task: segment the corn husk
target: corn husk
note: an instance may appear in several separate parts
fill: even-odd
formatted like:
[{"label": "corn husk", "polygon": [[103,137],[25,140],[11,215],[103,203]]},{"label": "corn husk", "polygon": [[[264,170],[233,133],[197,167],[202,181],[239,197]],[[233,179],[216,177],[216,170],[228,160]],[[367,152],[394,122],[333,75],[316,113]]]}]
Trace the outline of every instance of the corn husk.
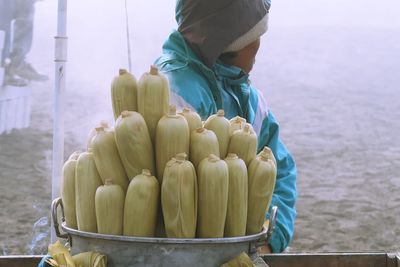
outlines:
[{"label": "corn husk", "polygon": [[230,140],[231,133],[230,132],[230,124],[229,120],[224,117],[225,113],[224,114],[224,110],[220,109],[221,110],[218,110],[217,114],[211,115],[206,121],[204,125],[204,127],[208,129],[213,131],[216,135],[218,140],[220,157],[224,159],[227,155],[228,148]]},{"label": "corn husk", "polygon": [[149,72],[143,74],[138,83],[138,110],[142,115],[146,123],[149,130],[150,137],[153,143],[154,143],[158,121],[165,115],[168,113],[169,105],[169,84],[166,76],[162,75],[155,66],[151,66]]},{"label": "corn husk", "polygon": [[115,140],[114,134],[114,130],[101,127],[95,129],[97,130],[96,135],[93,137],[91,145],[93,150],[93,154],[97,169],[104,184],[106,179],[112,179],[114,184],[120,185],[122,189],[126,192],[128,186],[129,180],[126,173],[125,169],[120,158]]},{"label": "corn husk", "polygon": [[238,255],[238,256],[226,263],[220,266],[223,267],[255,267],[257,266],[253,264],[252,261],[248,255],[244,252]]},{"label": "corn husk", "polygon": [[261,231],[265,219],[265,215],[270,205],[275,185],[277,169],[274,163],[269,157],[268,153],[262,153],[253,159],[248,169],[248,184],[249,188],[248,197],[248,212],[246,230],[247,235],[255,234]]},{"label": "corn husk", "polygon": [[163,116],[160,120],[157,126],[156,137],[156,157],[157,177],[161,185],[164,170],[167,162],[178,153],[185,153],[189,156],[189,139],[190,137],[188,124],[186,120],[183,116],[176,114],[176,107],[173,105],[171,105],[168,115]]},{"label": "corn husk", "polygon": [[189,132],[191,133],[195,130],[201,127],[202,127],[203,124],[202,123],[201,118],[198,113],[197,113],[193,111],[189,108],[185,107],[182,111],[178,113],[178,114],[183,116],[186,120],[188,123],[189,128]]},{"label": "corn husk", "polygon": [[59,242],[61,241],[57,241],[53,244],[48,245],[48,254],[56,261],[59,266],[63,266],[74,267],[76,266],[70,253],[68,249]]},{"label": "corn husk", "polygon": [[274,163],[276,168],[277,166],[277,162],[275,157],[272,151],[269,147],[265,146],[262,151],[257,155],[259,156],[264,155],[264,157],[265,157],[272,160]]},{"label": "corn husk", "polygon": [[127,111],[123,111],[117,120],[115,126],[115,139],[120,157],[129,179],[130,180],[141,173],[143,169],[149,169],[151,173],[155,173],[155,167],[153,147],[145,121],[140,113]]},{"label": "corn husk", "polygon": [[[231,134],[231,135],[237,130],[244,129],[244,127],[247,123],[246,119],[239,116],[237,116],[229,120],[231,128],[230,132]],[[249,125],[250,131],[255,134],[256,134],[250,123]]]},{"label": "corn husk", "polygon": [[191,134],[190,141],[190,160],[197,169],[199,164],[203,159],[208,157],[211,153],[219,157],[219,148],[218,141],[217,137],[214,132],[203,127],[194,130]]},{"label": "corn husk", "polygon": [[65,163],[62,170],[62,179],[60,187],[60,192],[64,208],[64,212],[66,224],[69,228],[77,229],[76,209],[75,192],[75,181],[76,165],[78,157],[79,157],[80,151],[75,151],[69,158]]},{"label": "corn husk", "polygon": [[243,159],[247,167],[251,161],[255,158],[257,151],[257,137],[251,130],[251,124],[246,124],[243,129],[237,130],[232,134],[228,149],[229,153],[237,154],[239,158]]},{"label": "corn husk", "polygon": [[226,220],[225,225],[225,232],[224,236],[229,237],[244,236],[246,233],[247,211],[248,207],[248,181],[247,168],[243,160],[239,159],[236,154],[229,154],[225,160],[227,164],[229,172],[229,184],[228,203]]},{"label": "corn husk", "polygon": [[149,170],[143,170],[143,173],[133,178],[129,185],[125,200],[124,213],[124,226],[123,233],[127,236],[150,237],[154,237],[156,228],[158,207],[159,203],[160,186],[156,178],[152,176]]},{"label": "corn husk", "polygon": [[121,187],[118,185],[112,183],[112,180],[106,180],[105,185],[99,186],[96,191],[95,198],[95,205],[98,233],[102,234],[119,235],[123,235],[123,222],[125,195]]},{"label": "corn husk", "polygon": [[107,256],[99,253],[97,252],[84,252],[76,255],[72,257],[77,267],[107,267]]},{"label": "corn husk", "polygon": [[98,187],[102,184],[100,176],[98,172],[94,160],[93,155],[90,151],[81,153],[77,161],[76,166],[75,182],[76,210],[77,222],[78,230],[97,233],[97,227],[95,211],[95,194]]},{"label": "corn husk", "polygon": [[68,160],[77,160],[79,156],[82,152],[83,151],[78,150],[76,151],[75,151],[69,156]]},{"label": "corn husk", "polygon": [[133,111],[137,111],[138,102],[137,97],[137,83],[135,77],[124,69],[119,69],[119,75],[114,78],[112,82],[111,89],[112,104],[114,116],[116,120],[123,110]]},{"label": "corn husk", "polygon": [[197,172],[198,176],[198,215],[197,236],[201,238],[222,238],[224,234],[224,228],[225,224],[228,200],[229,173],[227,165],[225,161],[221,160],[216,156],[211,154],[208,158],[202,160],[199,165]]},{"label": "corn husk", "polygon": [[87,148],[88,150],[91,146],[91,142],[94,136],[95,136],[97,131],[96,130],[97,127],[102,127],[108,129],[106,128],[111,128],[108,123],[107,121],[103,120],[94,128],[92,129],[91,130],[88,136],[87,141]]},{"label": "corn husk", "polygon": [[165,226],[166,236],[170,238],[195,238],[196,233],[197,211],[197,179],[195,169],[192,163],[186,160],[186,154],[181,153],[167,163],[164,173],[161,195],[161,200]]}]

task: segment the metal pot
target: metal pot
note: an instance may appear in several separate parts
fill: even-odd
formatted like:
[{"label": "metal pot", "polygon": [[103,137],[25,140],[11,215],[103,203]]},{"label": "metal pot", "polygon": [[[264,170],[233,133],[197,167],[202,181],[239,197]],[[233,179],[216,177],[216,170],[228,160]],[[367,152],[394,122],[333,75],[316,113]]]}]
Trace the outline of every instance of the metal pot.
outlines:
[{"label": "metal pot", "polygon": [[[109,267],[141,266],[188,266],[214,267],[219,266],[233,258],[242,252],[250,254],[256,253],[256,248],[265,244],[271,237],[274,226],[277,207],[273,207],[269,227],[258,234],[240,237],[220,238],[199,238],[189,239],[167,238],[154,238],[123,236],[108,235],[79,231],[66,226],[64,216],[63,206],[61,198],[57,198],[52,203],[52,216],[55,232],[58,237],[67,239],[73,254],[89,251],[96,251],[101,253],[107,255]],[[65,233],[61,234],[59,227],[58,216],[58,207],[61,206],[61,228]]]}]

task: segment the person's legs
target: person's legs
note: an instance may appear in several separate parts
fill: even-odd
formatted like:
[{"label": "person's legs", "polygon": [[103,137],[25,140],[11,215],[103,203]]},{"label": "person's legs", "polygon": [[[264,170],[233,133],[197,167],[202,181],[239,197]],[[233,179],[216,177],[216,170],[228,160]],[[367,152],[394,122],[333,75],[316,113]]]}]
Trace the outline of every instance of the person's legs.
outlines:
[{"label": "person's legs", "polygon": [[34,6],[35,0],[12,0],[16,2],[17,8],[15,11],[15,18],[12,29],[13,34],[12,39],[12,44],[10,56],[10,71],[16,75],[17,75],[28,80],[44,81],[49,78],[45,75],[38,73],[30,64],[25,61],[26,56],[29,52],[32,46],[33,32]]},{"label": "person's legs", "polygon": [[3,83],[4,85],[21,86],[26,86],[27,82],[23,79],[17,77],[12,73],[10,71],[9,64],[10,66],[11,43],[11,39],[12,35],[11,30],[11,23],[15,16],[15,11],[17,7],[15,0],[0,0],[0,30],[5,32],[5,36],[2,53],[1,54],[1,67],[5,67],[5,75]]},{"label": "person's legs", "polygon": [[4,41],[2,54],[1,61],[1,66],[4,67],[5,61],[5,59],[9,57],[10,51],[10,33],[11,21],[13,20],[14,6],[13,0],[0,0],[0,30],[4,32],[5,34],[5,39]]},{"label": "person's legs", "polygon": [[13,34],[13,40],[11,49],[10,58],[13,66],[19,66],[24,61],[26,56],[29,52],[31,48],[33,36],[33,30],[34,4],[34,0],[15,0],[17,7],[15,14],[14,21],[12,26]]}]

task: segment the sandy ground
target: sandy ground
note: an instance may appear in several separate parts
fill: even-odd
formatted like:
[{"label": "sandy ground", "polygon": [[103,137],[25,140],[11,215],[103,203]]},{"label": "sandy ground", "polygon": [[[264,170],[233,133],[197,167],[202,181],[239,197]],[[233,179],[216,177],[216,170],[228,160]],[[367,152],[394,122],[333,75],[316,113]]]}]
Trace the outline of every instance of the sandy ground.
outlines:
[{"label": "sandy ground", "polygon": [[368,29],[310,28],[274,30],[267,48],[270,57],[259,63],[255,82],[260,87],[266,83],[265,93],[272,109],[277,115],[281,123],[282,137],[295,156],[299,168],[298,185],[298,217],[295,237],[291,247],[291,251],[399,251],[400,247],[399,209],[400,203],[399,191],[400,183],[399,171],[400,163],[400,89],[400,77],[396,74],[400,66],[400,47],[399,30]]},{"label": "sandy ground", "polygon": [[[329,28],[274,28],[261,51],[252,78],[255,85],[263,91],[269,105],[281,123],[281,136],[295,157],[299,170],[296,233],[289,250],[293,252],[364,251],[400,251],[400,194],[400,179],[399,175],[400,163],[400,79],[397,72],[400,68],[400,30],[389,29]],[[32,84],[32,110],[31,127],[0,136],[0,255],[17,254],[44,253],[49,242],[49,210],[51,198],[52,96],[53,81],[42,84]],[[101,76],[88,77],[84,80],[68,76],[68,85],[66,118],[65,155],[69,155],[74,150],[83,148],[90,128],[101,119],[112,120],[109,92],[109,82],[115,74],[111,72]],[[40,61],[35,65],[52,74],[52,63]],[[137,65],[150,63],[136,61]]]}]

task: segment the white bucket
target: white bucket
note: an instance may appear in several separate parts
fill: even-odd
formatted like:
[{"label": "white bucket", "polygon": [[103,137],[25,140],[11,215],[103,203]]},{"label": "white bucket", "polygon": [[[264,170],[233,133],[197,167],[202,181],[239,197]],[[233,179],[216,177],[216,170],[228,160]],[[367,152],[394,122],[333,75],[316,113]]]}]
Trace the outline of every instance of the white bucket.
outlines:
[{"label": "white bucket", "polygon": [[12,129],[20,129],[29,127],[30,123],[31,107],[31,89],[28,87],[15,87],[7,86],[5,87],[0,87],[0,134],[6,133],[10,133]]},{"label": "white bucket", "polygon": [[[0,60],[2,57],[3,50],[5,39],[5,35],[4,31],[1,31],[0,29]],[[4,67],[3,69],[1,65],[0,66],[0,88],[3,84],[4,78]]]}]

